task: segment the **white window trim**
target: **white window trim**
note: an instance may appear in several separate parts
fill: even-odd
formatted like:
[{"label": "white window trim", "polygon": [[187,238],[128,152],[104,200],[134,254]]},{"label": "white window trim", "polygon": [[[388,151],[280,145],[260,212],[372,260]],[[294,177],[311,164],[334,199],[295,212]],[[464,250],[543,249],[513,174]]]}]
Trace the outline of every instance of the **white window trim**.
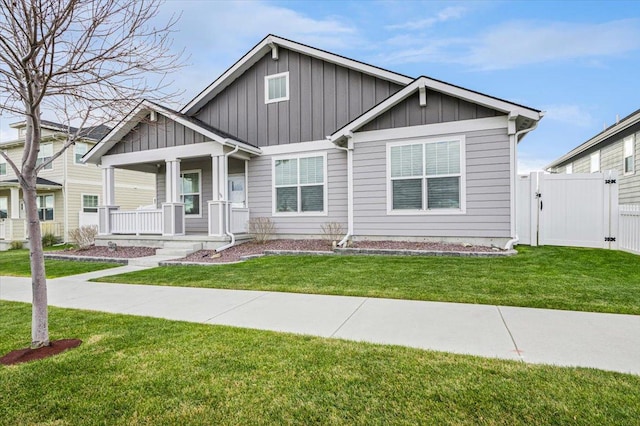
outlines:
[{"label": "white window trim", "polygon": [[[312,152],[308,153],[293,155],[272,156],[272,180],[271,184],[272,188],[272,216],[277,217],[320,217],[328,215],[329,207],[328,197],[327,152]],[[277,200],[275,179],[276,175],[275,165],[277,160],[291,160],[305,158],[310,158],[313,157],[323,157],[323,204],[324,210],[321,212],[277,212],[276,209]],[[300,209],[301,198],[298,194],[298,209]],[[303,185],[296,183],[297,188],[309,185]],[[298,183],[300,170],[298,162]],[[318,185],[316,183],[310,186]]]},{"label": "white window trim", "polygon": [[76,151],[78,145],[81,144],[87,147],[87,151],[86,149],[85,154],[90,150],[89,144],[85,142],[77,142],[74,144],[73,157],[73,164],[76,165],[83,166],[87,166],[87,164],[82,162],[77,162],[76,159],[77,154]]},{"label": "white window trim", "polygon": [[[451,135],[438,137],[414,139],[387,143],[386,152],[387,210],[387,215],[409,216],[420,215],[457,215],[466,214],[466,140],[465,135]],[[393,198],[391,172],[391,147],[419,144],[435,143],[444,141],[459,141],[460,145],[460,209],[445,209],[393,210]],[[458,174],[453,175],[443,175],[440,177],[458,176]],[[426,201],[424,198],[424,185],[423,188],[423,206]],[[425,179],[424,173],[421,179]],[[424,148],[423,150],[423,156],[425,155]],[[423,168],[424,166],[424,156],[423,158]]]},{"label": "white window trim", "polygon": [[[41,143],[40,146],[42,148],[42,146],[47,145],[51,145],[52,147],[52,158],[55,153],[54,150],[55,147],[53,142],[44,142],[46,143]],[[50,168],[46,168],[46,167],[41,169],[42,172],[46,171],[50,171],[54,170],[54,162],[56,161],[54,161],[50,163]],[[40,152],[39,150],[38,154],[39,156],[42,151],[42,149],[40,149]],[[44,163],[44,158],[46,158],[47,157],[42,157]],[[42,158],[38,156],[37,159]]]},{"label": "white window trim", "polygon": [[[264,94],[265,104],[276,103],[276,102],[287,101],[289,100],[290,93],[289,80],[289,71],[276,74],[268,75],[264,77]],[[269,84],[268,84],[270,80],[278,78],[285,76],[286,95],[283,97],[271,99],[270,100],[268,96]]]},{"label": "white window trim", "polygon": [[84,213],[98,213],[96,212],[85,212],[84,199],[85,196],[90,196],[97,197],[98,201],[96,208],[97,209],[100,205],[100,197],[98,194],[86,193],[81,193],[81,212]]},{"label": "white window trim", "polygon": [[573,174],[573,162],[569,163],[565,166],[565,173],[568,174]]},{"label": "white window trim", "polygon": [[[599,173],[601,170],[601,157],[600,152],[599,150],[592,153],[589,158],[590,163],[590,173]],[[597,169],[594,170],[593,165],[594,161],[593,161],[597,156]]]},{"label": "white window trim", "polygon": [[[187,219],[198,218],[202,218],[202,212],[203,214],[202,206],[203,202],[202,197],[203,199],[202,188],[202,169],[195,169],[193,170],[184,170],[180,171],[180,197],[184,195],[182,192],[183,185],[182,184],[182,178],[184,174],[197,173],[199,176],[199,186],[198,190],[199,200],[199,214],[186,214],[186,208],[185,211],[185,218]],[[180,202],[184,203],[183,198],[182,201]],[[193,195],[192,193],[187,195]]]},{"label": "white window trim", "polygon": [[4,173],[0,172],[0,176],[6,176],[8,173],[8,165],[4,157],[0,156],[0,164],[5,164],[5,171]]},{"label": "white window trim", "polygon": [[[40,197],[52,196],[53,202],[53,216],[51,220],[42,220],[39,222],[54,222],[55,220],[56,214],[55,201],[55,194],[53,193],[39,193],[35,195],[37,198]],[[37,208],[38,212],[38,214],[41,209],[42,208]],[[37,203],[36,201],[36,205],[37,207]]]},{"label": "white window trim", "polygon": [[8,218],[10,217],[9,206],[9,197],[7,196],[0,196],[0,200],[5,200],[6,206],[6,218]]},{"label": "white window trim", "polygon": [[[624,175],[634,175],[637,167],[636,160],[636,140],[635,133],[623,139],[622,154],[623,160],[622,167]],[[626,161],[625,161],[628,156],[625,155],[625,146],[628,140],[631,142],[631,156],[633,163],[633,171],[626,171]]]}]

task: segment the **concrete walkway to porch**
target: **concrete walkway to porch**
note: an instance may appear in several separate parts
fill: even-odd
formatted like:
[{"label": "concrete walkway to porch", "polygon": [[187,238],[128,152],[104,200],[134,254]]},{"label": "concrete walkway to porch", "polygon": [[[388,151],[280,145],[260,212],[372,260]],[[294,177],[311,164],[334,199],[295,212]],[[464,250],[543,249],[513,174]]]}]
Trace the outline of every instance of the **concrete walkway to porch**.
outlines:
[{"label": "concrete walkway to porch", "polygon": [[[97,283],[86,281],[92,278],[143,269],[135,266],[124,266],[119,268],[48,280],[50,306],[154,317],[208,324],[216,324],[404,346],[536,363],[589,367],[640,375],[640,316],[482,305],[269,292]],[[30,278],[0,277],[0,300],[31,302]]]}]

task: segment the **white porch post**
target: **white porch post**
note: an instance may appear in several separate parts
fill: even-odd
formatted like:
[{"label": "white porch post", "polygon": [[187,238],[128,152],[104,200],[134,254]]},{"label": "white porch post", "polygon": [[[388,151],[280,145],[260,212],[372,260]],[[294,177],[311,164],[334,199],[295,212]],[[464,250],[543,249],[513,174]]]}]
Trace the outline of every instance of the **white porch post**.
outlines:
[{"label": "white porch post", "polygon": [[10,190],[10,218],[13,219],[17,219],[20,217],[19,214],[20,205],[19,188],[17,187],[11,187]]},{"label": "white porch post", "polygon": [[166,160],[165,187],[166,192],[165,201],[162,205],[163,217],[163,235],[171,236],[172,235],[185,235],[185,216],[184,203],[180,202],[181,183],[180,172],[180,159],[172,159]]},{"label": "white porch post", "polygon": [[111,234],[111,211],[118,210],[118,206],[115,205],[115,192],[114,169],[112,166],[102,167],[102,181],[103,195],[102,199],[103,201],[102,205],[98,207],[98,227],[99,235],[107,235]]},{"label": "white porch post", "polygon": [[224,163],[225,159],[224,155],[212,156],[212,200],[208,202],[208,218],[209,222],[208,227],[210,236],[222,237],[226,235],[225,230],[225,204],[224,187],[225,181],[224,174],[225,170]]}]

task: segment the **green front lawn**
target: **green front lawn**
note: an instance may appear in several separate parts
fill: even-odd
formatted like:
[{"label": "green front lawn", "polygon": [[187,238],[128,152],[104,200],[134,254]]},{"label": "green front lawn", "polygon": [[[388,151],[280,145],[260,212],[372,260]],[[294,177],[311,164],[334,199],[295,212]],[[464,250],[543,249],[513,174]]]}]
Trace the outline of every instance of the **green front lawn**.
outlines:
[{"label": "green front lawn", "polygon": [[640,256],[618,251],[560,247],[521,247],[517,256],[503,258],[401,257],[366,256],[278,256],[261,258],[234,265],[164,267],[103,278],[96,281],[141,284],[259,290],[457,302],[519,306],[586,311],[640,314]]},{"label": "green front lawn", "polygon": [[[100,270],[116,267],[121,265],[110,263],[88,262],[80,262],[57,260],[45,260],[45,268],[47,278],[55,278],[78,274]],[[21,250],[13,250],[0,252],[0,275],[30,277],[31,275],[29,250],[23,249]]]},{"label": "green front lawn", "polygon": [[[640,377],[588,369],[560,368],[394,347],[226,327],[176,322],[165,320],[50,308],[51,339],[79,338],[85,341],[80,347],[46,360],[0,368],[0,425],[54,424],[69,425],[116,424],[139,425],[322,424],[636,424],[640,416]],[[29,344],[31,311],[28,304],[1,302],[2,324],[0,328],[0,355]]]}]

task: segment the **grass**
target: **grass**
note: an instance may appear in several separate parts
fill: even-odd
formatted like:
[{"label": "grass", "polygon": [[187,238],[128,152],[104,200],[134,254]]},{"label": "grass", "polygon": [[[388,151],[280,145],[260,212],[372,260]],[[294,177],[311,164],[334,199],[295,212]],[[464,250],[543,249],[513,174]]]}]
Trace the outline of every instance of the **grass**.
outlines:
[{"label": "grass", "polygon": [[[100,270],[116,267],[121,265],[111,263],[89,262],[78,262],[47,259],[45,262],[45,269],[47,278],[55,278],[78,274]],[[0,275],[29,277],[31,276],[30,259],[29,250],[25,249],[13,250],[0,252]],[[59,250],[59,247],[54,248]]]},{"label": "grass", "polygon": [[177,286],[262,290],[407,299],[489,304],[614,313],[640,314],[640,256],[618,251],[560,247],[521,247],[517,256],[500,258],[402,257],[364,256],[296,256],[265,257],[233,265],[164,267],[103,278],[96,281]]},{"label": "grass", "polygon": [[[81,338],[84,342],[80,347],[46,360],[0,368],[0,424],[21,425],[49,424],[64,425],[124,424],[131,425],[218,424],[565,424],[637,424],[640,414],[640,377],[590,369],[543,366],[404,348],[147,318],[50,308],[51,338]],[[0,355],[29,344],[30,304],[0,302],[3,325],[0,329]]]}]

